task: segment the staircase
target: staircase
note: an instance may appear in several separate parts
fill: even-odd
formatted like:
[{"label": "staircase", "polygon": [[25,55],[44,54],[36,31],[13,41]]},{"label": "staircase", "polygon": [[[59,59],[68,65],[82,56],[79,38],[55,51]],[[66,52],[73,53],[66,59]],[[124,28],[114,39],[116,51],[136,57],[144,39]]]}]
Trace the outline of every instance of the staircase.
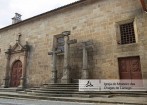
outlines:
[{"label": "staircase", "polygon": [[90,97],[98,95],[98,96],[103,97],[109,97],[110,94],[105,92],[104,93],[100,92],[79,92],[79,87],[78,83],[73,83],[63,84],[58,83],[54,84],[44,84],[43,87],[39,88],[36,88],[26,89],[27,94],[32,95],[46,96],[51,97],[88,97],[86,98]]},{"label": "staircase", "polygon": [[58,83],[54,84],[44,84],[42,87],[34,88],[27,89],[25,90],[27,94],[32,95],[44,96],[51,97],[83,97],[87,98],[92,97],[104,97],[109,98],[115,96],[138,96],[136,97],[141,96],[147,96],[147,93],[143,92],[107,92],[97,91],[99,92],[92,91],[94,92],[79,91],[79,87],[78,83],[71,83],[65,84]]},{"label": "staircase", "polygon": [[59,97],[71,97],[74,92],[78,92],[78,84],[74,83],[66,84],[60,84],[56,83],[58,84],[44,84],[43,87],[39,88],[36,88],[26,89],[27,94],[34,95],[44,96]]}]

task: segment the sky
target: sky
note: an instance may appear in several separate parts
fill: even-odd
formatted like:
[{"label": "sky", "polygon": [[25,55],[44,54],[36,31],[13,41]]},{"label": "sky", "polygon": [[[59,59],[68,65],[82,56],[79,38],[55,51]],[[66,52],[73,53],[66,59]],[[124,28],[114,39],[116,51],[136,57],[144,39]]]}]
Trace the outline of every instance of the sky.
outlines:
[{"label": "sky", "polygon": [[0,28],[2,28],[12,24],[12,19],[15,15],[15,13],[18,13],[22,15],[22,20],[25,20],[26,19],[40,14],[62,6],[73,2],[74,2],[79,0],[0,0]]}]

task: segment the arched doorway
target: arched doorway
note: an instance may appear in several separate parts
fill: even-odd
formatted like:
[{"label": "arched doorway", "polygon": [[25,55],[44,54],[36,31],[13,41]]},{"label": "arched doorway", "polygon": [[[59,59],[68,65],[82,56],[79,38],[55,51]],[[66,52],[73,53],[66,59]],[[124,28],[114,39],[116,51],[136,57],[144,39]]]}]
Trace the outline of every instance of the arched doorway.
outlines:
[{"label": "arched doorway", "polygon": [[20,81],[22,74],[22,63],[19,59],[18,61],[15,61],[12,66],[11,73],[10,87],[18,87],[20,85]]}]

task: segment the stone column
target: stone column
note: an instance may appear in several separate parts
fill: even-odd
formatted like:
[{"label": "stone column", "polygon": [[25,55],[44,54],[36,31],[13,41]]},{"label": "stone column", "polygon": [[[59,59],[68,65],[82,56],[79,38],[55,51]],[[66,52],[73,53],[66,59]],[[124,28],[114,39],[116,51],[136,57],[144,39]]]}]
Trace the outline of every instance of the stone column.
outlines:
[{"label": "stone column", "polygon": [[61,51],[51,51],[53,52],[49,52],[48,55],[52,55],[52,77],[50,82],[53,83],[57,83],[57,71],[56,67],[57,59],[57,54],[63,52]]},{"label": "stone column", "polygon": [[69,79],[69,43],[68,45],[69,36],[68,35],[70,34],[65,34],[64,37],[64,63],[63,76],[61,80],[62,83],[69,83],[70,82]]},{"label": "stone column", "polygon": [[53,51],[54,52],[49,52],[48,55],[52,55],[52,74],[51,83],[56,83],[57,81],[57,76],[56,63],[56,56],[57,56],[55,52]]},{"label": "stone column", "polygon": [[89,75],[88,70],[88,59],[87,52],[86,45],[87,44],[83,43],[83,62],[82,75],[82,79],[88,79]]},{"label": "stone column", "polygon": [[26,72],[27,64],[28,50],[28,45],[24,46],[26,47],[24,50],[24,62],[22,62],[22,76],[20,81],[20,85],[18,86],[18,90],[22,90],[26,88],[27,87],[26,84]]},{"label": "stone column", "polygon": [[80,78],[84,79],[88,79],[89,77],[88,63],[88,58],[87,49],[94,46],[92,44],[90,41],[85,41],[87,42],[82,42],[83,56],[83,62],[82,73],[82,77]]},{"label": "stone column", "polygon": [[10,46],[7,52],[5,52],[7,59],[6,67],[5,78],[3,79],[3,83],[2,87],[7,88],[9,87],[10,78],[9,73],[10,69],[10,65],[11,51],[11,46]]},{"label": "stone column", "polygon": [[19,84],[18,89],[20,89],[20,90],[25,88],[25,83],[26,75],[25,77],[26,72],[25,74],[26,68],[26,60],[27,56],[26,58],[26,53],[25,51],[24,58],[24,62],[22,64],[22,75],[20,79],[20,86]]},{"label": "stone column", "polygon": [[77,43],[77,40],[76,39],[70,40],[69,39],[70,31],[66,31],[61,34],[64,36],[64,63],[63,76],[61,79],[61,83],[70,83],[70,71],[69,67],[70,57],[69,58],[70,51],[69,47],[71,43],[72,44]]}]

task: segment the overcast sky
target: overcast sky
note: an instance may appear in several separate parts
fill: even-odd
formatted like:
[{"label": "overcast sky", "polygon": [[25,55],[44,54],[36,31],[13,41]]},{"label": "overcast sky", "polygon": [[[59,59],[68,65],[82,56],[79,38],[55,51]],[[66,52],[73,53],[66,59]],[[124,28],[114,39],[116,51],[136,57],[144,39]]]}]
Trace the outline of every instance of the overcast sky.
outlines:
[{"label": "overcast sky", "polygon": [[22,16],[22,20],[25,20],[26,19],[37,15],[48,11],[64,5],[68,4],[72,2],[79,1],[77,0],[0,0],[0,28],[10,25],[12,22],[11,18],[14,17],[14,16],[16,12],[21,14]]}]

